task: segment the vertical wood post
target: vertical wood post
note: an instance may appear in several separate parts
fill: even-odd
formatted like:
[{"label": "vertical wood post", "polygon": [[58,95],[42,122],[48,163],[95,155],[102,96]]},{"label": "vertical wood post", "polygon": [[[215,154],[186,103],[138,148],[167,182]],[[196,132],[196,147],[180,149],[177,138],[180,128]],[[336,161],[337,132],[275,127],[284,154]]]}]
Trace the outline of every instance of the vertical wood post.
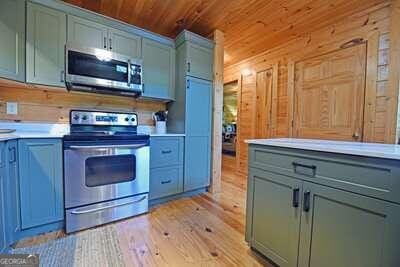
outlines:
[{"label": "vertical wood post", "polygon": [[212,145],[212,172],[211,183],[208,189],[211,192],[215,193],[220,191],[221,187],[221,177],[222,155],[222,127],[223,105],[223,88],[224,50],[224,34],[219,30],[215,30],[213,34],[213,38],[215,43],[214,54],[214,58],[213,71],[214,75],[213,84],[214,91],[213,92],[213,122]]},{"label": "vertical wood post", "polygon": [[398,136],[398,129],[399,125],[397,125],[398,110],[398,106],[400,71],[400,0],[393,0],[391,3],[390,30],[390,42],[389,69],[388,92],[388,99],[387,103],[388,107],[385,135],[385,143],[395,143]]}]

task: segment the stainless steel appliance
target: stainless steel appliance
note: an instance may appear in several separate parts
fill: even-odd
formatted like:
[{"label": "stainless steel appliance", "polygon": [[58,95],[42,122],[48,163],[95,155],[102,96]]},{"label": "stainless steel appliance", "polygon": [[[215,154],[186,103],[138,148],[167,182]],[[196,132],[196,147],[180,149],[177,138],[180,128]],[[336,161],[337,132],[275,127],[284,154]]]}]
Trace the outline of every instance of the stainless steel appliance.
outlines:
[{"label": "stainless steel appliance", "polygon": [[137,113],[118,113],[74,110],[70,112],[71,133],[63,137],[64,151],[64,170],[66,229],[67,233],[76,231],[143,213],[148,212],[149,172],[149,135],[137,135]]},{"label": "stainless steel appliance", "polygon": [[142,60],[132,58],[106,50],[96,48],[78,47],[66,46],[66,85],[69,90],[74,90],[113,94],[131,96],[140,96],[142,92]]}]

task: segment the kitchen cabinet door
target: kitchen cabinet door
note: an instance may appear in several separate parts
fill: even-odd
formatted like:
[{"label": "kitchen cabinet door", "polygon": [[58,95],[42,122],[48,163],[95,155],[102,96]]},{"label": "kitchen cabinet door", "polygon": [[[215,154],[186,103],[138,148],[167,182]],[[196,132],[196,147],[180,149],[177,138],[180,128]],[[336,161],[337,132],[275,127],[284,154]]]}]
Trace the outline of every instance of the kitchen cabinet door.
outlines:
[{"label": "kitchen cabinet door", "polygon": [[108,33],[108,28],[101,24],[97,23],[84,19],[70,15],[68,15],[68,44],[74,46],[74,45],[79,46],[96,48],[103,49],[108,49],[109,42]]},{"label": "kitchen cabinet door", "polygon": [[255,169],[250,169],[247,204],[246,231],[246,240],[256,249],[282,267],[291,267],[296,266],[297,262],[298,248],[298,241],[300,226],[300,221],[301,211],[300,206],[302,185],[301,181],[289,177]]},{"label": "kitchen cabinet door", "polygon": [[185,140],[185,171],[184,190],[189,191],[194,189],[203,188],[209,185],[211,172],[210,170],[211,160],[211,98],[212,86],[211,82],[199,79],[189,77],[187,78],[186,93],[186,110],[185,131],[186,135]]},{"label": "kitchen cabinet door", "polygon": [[141,58],[141,37],[136,35],[131,34],[126,32],[114,29],[110,29],[108,36],[108,46],[110,51],[135,58]]},{"label": "kitchen cabinet door", "polygon": [[[5,197],[6,192],[5,185],[5,175],[4,168],[3,164],[0,164],[0,253],[5,253],[8,246],[6,236],[6,230],[7,232],[6,223],[6,211],[8,207],[6,207],[5,203],[6,195]],[[5,146],[4,142],[0,142],[0,150],[2,155],[4,155],[4,150]]]},{"label": "kitchen cabinet door", "polygon": [[6,239],[8,244],[11,244],[17,241],[17,234],[20,229],[20,205],[19,188],[18,165],[18,142],[15,140],[11,140],[6,142],[5,153],[5,174],[6,186],[5,203],[7,207],[6,214],[7,219],[6,222]]},{"label": "kitchen cabinet door", "polygon": [[175,96],[175,49],[171,47],[149,40],[143,39],[142,45],[143,45],[142,51],[143,63],[143,81],[144,87],[143,96],[146,97],[160,99],[173,100]]},{"label": "kitchen cabinet door", "polygon": [[19,175],[21,207],[21,227],[23,229],[56,222],[63,220],[64,207],[63,198],[63,180],[62,157],[62,144],[60,139],[21,139],[18,144],[19,154]]},{"label": "kitchen cabinet door", "polygon": [[65,69],[65,65],[64,61],[65,55],[66,33],[66,16],[64,13],[39,5],[28,2],[27,7],[27,19],[26,58],[27,68],[26,79],[28,83],[42,84],[44,85],[65,87],[64,75]]},{"label": "kitchen cabinet door", "polygon": [[166,167],[150,169],[150,182],[149,199],[156,199],[180,193],[183,191],[183,171],[182,166],[170,166]]},{"label": "kitchen cabinet door", "polygon": [[0,47],[0,77],[16,80],[23,82],[25,82],[25,0],[2,0],[0,3],[0,34],[1,38]]},{"label": "kitchen cabinet door", "polygon": [[187,57],[187,75],[207,80],[213,80],[213,50],[208,48],[203,47],[186,41]]},{"label": "kitchen cabinet door", "polygon": [[299,256],[299,267],[334,267],[341,266],[364,267],[393,267],[400,266],[400,255],[398,251],[400,244],[400,205],[395,204],[320,185],[304,182],[303,190],[303,210],[302,214]]}]

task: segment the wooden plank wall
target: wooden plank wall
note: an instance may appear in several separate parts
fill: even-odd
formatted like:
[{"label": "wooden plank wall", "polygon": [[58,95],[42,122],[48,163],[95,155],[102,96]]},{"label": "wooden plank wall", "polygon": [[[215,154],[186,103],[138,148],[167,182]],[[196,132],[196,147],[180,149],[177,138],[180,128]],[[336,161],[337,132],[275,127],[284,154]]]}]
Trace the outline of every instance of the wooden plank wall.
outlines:
[{"label": "wooden plank wall", "polygon": [[[12,121],[35,122],[60,123],[69,123],[69,111],[72,109],[89,109],[119,111],[134,111],[138,113],[139,121],[140,124],[153,125],[152,116],[153,112],[166,109],[165,103],[145,100],[137,100],[133,98],[107,95],[103,95],[75,92],[70,92],[61,88],[52,88],[43,86],[31,85],[0,79],[0,120]],[[6,115],[6,102],[18,102],[18,115]]]},{"label": "wooden plank wall", "polygon": [[238,156],[237,170],[242,174],[247,173],[247,157],[246,146],[240,143],[244,139],[254,137],[254,120],[256,79],[257,73],[270,68],[275,65],[278,70],[273,79],[277,80],[277,92],[273,92],[272,101],[272,137],[290,137],[291,127],[290,115],[292,107],[290,103],[293,96],[293,81],[294,75],[293,71],[295,62],[304,59],[338,50],[344,43],[360,38],[368,44],[367,67],[370,72],[370,84],[367,88],[369,96],[373,96],[372,105],[365,105],[365,115],[372,114],[368,118],[369,123],[368,134],[364,128],[364,135],[369,135],[369,141],[380,142],[385,142],[385,135],[388,128],[386,124],[387,108],[386,104],[388,92],[387,80],[388,76],[388,63],[389,35],[391,7],[391,1],[387,1],[345,18],[340,21],[312,32],[307,33],[282,45],[233,65],[224,66],[224,83],[239,80],[238,127],[238,146],[237,150]]}]

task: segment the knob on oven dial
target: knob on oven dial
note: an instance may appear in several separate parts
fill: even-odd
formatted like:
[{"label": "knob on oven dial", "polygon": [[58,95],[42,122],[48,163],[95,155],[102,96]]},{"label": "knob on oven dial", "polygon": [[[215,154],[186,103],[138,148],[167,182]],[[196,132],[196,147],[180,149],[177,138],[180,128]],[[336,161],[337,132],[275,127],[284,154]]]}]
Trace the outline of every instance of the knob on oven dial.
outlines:
[{"label": "knob on oven dial", "polygon": [[78,114],[75,114],[73,117],[74,120],[77,121],[78,121],[80,117],[79,116]]},{"label": "knob on oven dial", "polygon": [[125,120],[127,123],[129,121],[129,117],[126,117]]},{"label": "knob on oven dial", "polygon": [[87,115],[83,115],[82,118],[82,120],[87,120],[88,118],[88,116]]}]

